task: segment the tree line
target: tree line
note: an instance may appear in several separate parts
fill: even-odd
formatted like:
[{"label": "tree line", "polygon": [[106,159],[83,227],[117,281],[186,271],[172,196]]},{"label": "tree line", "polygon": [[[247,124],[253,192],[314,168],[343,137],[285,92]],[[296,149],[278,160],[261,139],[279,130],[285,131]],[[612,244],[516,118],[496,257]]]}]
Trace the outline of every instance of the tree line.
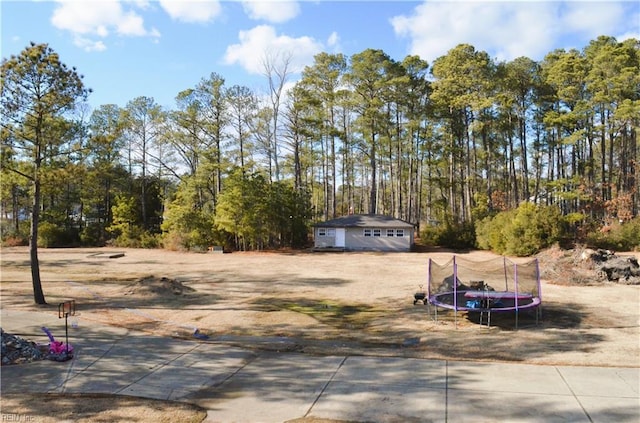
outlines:
[{"label": "tree line", "polygon": [[243,250],[307,245],[310,224],[350,213],[387,214],[422,227],[471,227],[481,220],[518,207],[522,202],[557,207],[563,216],[573,216],[573,222],[602,225],[629,221],[638,215],[640,182],[637,175],[640,156],[637,134],[640,123],[640,41],[600,36],[582,49],[554,50],[538,62],[523,56],[503,63],[465,43],[457,46],[430,64],[416,55],[397,61],[381,50],[370,49],[351,55],[319,53],[294,84],[290,54],[266,54],[262,62],[267,89],[263,94],[241,85],[228,86],[223,76],[214,72],[176,95],[174,109],[161,108],[152,97],[136,97],[122,107],[108,103],[91,111],[86,102],[91,93],[76,69],[67,67],[47,44],[30,44],[20,54],[2,60],[1,129],[2,188],[0,193],[3,240],[36,239],[43,245],[102,245],[108,241],[122,245],[196,249],[214,245]]}]

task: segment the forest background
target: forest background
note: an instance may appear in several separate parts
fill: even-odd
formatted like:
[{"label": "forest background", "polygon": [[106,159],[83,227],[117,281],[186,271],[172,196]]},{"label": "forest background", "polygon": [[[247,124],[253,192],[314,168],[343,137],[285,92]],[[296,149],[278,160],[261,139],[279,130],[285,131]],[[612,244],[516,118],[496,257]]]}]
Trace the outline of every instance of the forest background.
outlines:
[{"label": "forest background", "polygon": [[34,238],[39,246],[106,245],[202,250],[217,244],[228,250],[307,247],[313,223],[352,213],[386,214],[415,224],[421,243],[461,248],[478,247],[509,254],[527,255],[556,242],[585,242],[609,248],[629,250],[640,247],[640,198],[638,130],[640,123],[640,40],[599,36],[581,50],[554,50],[539,62],[523,57],[503,63],[465,43],[457,46],[430,64],[415,55],[396,62],[382,50],[368,49],[353,55],[320,53],[289,91],[291,55],[283,52],[265,54],[262,61],[268,95],[260,97],[247,86],[226,86],[224,76],[214,72],[176,94],[174,110],[163,109],[150,97],[135,97],[123,108],[108,103],[90,111],[86,101],[92,90],[84,86],[79,71],[66,65],[47,44],[30,44],[18,55],[2,60],[1,123],[1,174],[2,240],[5,245],[21,245]]}]

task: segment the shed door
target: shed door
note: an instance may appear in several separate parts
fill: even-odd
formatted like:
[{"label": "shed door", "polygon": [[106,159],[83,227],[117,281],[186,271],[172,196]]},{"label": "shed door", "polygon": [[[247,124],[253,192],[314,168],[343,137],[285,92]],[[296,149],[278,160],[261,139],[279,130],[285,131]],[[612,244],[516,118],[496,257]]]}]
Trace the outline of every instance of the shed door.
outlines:
[{"label": "shed door", "polygon": [[336,228],[335,241],[335,246],[338,247],[345,247],[345,228]]}]

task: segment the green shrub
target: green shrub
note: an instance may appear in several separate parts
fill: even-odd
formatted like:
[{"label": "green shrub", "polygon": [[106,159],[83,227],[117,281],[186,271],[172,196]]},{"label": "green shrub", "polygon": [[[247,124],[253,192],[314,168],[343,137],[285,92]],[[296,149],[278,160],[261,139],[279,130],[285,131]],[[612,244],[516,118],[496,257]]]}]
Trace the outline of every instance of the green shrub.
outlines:
[{"label": "green shrub", "polygon": [[430,225],[420,231],[420,244],[427,246],[437,246],[441,230],[438,226]]},{"label": "green shrub", "polygon": [[486,217],[476,222],[476,247],[482,250],[487,250],[491,249],[489,238],[491,227],[492,217]]},{"label": "green shrub", "polygon": [[184,230],[178,230],[178,228],[173,228],[162,235],[162,244],[165,248],[173,250],[207,250],[208,247],[214,244],[212,237],[213,230],[205,231],[200,227],[189,230],[185,227]]},{"label": "green shrub", "polygon": [[185,205],[186,201],[184,197],[186,193],[183,192],[182,195],[178,195],[176,199],[168,204],[164,219],[161,228],[164,233],[162,239],[164,247],[173,250],[193,250],[206,251],[210,245],[214,245],[213,236],[215,232],[214,219],[213,213],[207,210],[199,209],[195,209],[191,204]]},{"label": "green shrub", "polygon": [[476,238],[476,234],[474,224],[470,222],[465,222],[461,223],[447,223],[441,226],[430,226],[423,230],[420,235],[420,240],[423,245],[434,246],[436,245],[448,248],[457,249],[464,249],[475,248]]},{"label": "green shrub", "polygon": [[141,248],[141,237],[144,232],[142,228],[134,225],[135,226],[127,227],[122,226],[119,228],[120,234],[116,238],[111,241],[111,245],[118,247],[127,248]]},{"label": "green shrub", "polygon": [[145,231],[140,238],[140,245],[142,248],[151,249],[159,248],[161,245],[161,239],[159,235],[150,233]]},{"label": "green shrub", "polygon": [[492,217],[488,217],[480,221],[476,227],[476,238],[478,248],[493,251],[499,254],[505,254],[507,250],[506,242],[507,238],[504,231],[509,227],[516,214],[516,210],[511,210],[509,211],[501,212]]},{"label": "green shrub", "polygon": [[159,248],[162,244],[162,239],[160,235],[148,231],[144,231],[140,226],[133,226],[122,233],[114,239],[109,242],[110,245],[125,248],[146,248],[150,249]]},{"label": "green shrub", "polygon": [[185,238],[184,234],[178,231],[170,231],[163,234],[161,243],[163,248],[173,251],[184,251],[189,249],[186,247],[187,241]]},{"label": "green shrub", "polygon": [[38,235],[37,246],[44,248],[49,248],[59,246],[61,242],[61,238],[63,237],[63,230],[53,223],[47,222],[43,222],[38,225]]},{"label": "green shrub", "polygon": [[514,219],[512,220],[505,233],[506,243],[506,253],[518,256],[527,256],[532,255],[560,241],[565,232],[566,223],[559,209],[554,206],[543,207],[535,205],[531,203],[522,203],[518,208]]},{"label": "green shrub", "polygon": [[103,237],[101,234],[101,229],[100,225],[96,224],[91,224],[84,227],[80,234],[80,241],[82,245],[87,246],[100,246],[104,245]]},{"label": "green shrub", "polygon": [[476,231],[477,244],[480,248],[489,249],[499,254],[522,256],[529,256],[556,243],[567,234],[567,223],[558,208],[553,206],[545,207],[535,205],[531,203],[523,203],[516,209],[499,213],[491,218],[486,218],[479,222]]},{"label": "green shrub", "polygon": [[587,244],[595,248],[600,248],[621,251],[629,251],[640,250],[640,217],[637,217],[625,223],[598,229],[591,232],[587,235]]},{"label": "green shrub", "polygon": [[503,233],[505,238],[505,253],[518,256],[527,256],[537,253],[542,247],[542,239],[545,235],[541,227],[536,224],[537,218],[537,209],[535,205],[531,203],[523,203],[517,210],[516,214]]},{"label": "green shrub", "polygon": [[620,239],[621,243],[628,251],[640,249],[640,216],[639,216],[621,225],[620,230]]}]

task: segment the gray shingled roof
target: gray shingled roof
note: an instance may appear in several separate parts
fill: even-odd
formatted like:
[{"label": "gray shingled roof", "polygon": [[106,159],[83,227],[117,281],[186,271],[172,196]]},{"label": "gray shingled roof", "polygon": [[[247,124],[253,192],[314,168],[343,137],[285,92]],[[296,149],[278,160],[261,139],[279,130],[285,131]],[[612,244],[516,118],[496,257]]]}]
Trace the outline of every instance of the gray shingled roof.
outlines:
[{"label": "gray shingled roof", "polygon": [[327,221],[315,224],[314,226],[325,227],[375,227],[380,228],[391,227],[395,228],[402,227],[407,227],[412,228],[415,226],[405,221],[388,216],[382,215],[375,215],[369,214],[367,215],[350,215],[344,216]]}]

